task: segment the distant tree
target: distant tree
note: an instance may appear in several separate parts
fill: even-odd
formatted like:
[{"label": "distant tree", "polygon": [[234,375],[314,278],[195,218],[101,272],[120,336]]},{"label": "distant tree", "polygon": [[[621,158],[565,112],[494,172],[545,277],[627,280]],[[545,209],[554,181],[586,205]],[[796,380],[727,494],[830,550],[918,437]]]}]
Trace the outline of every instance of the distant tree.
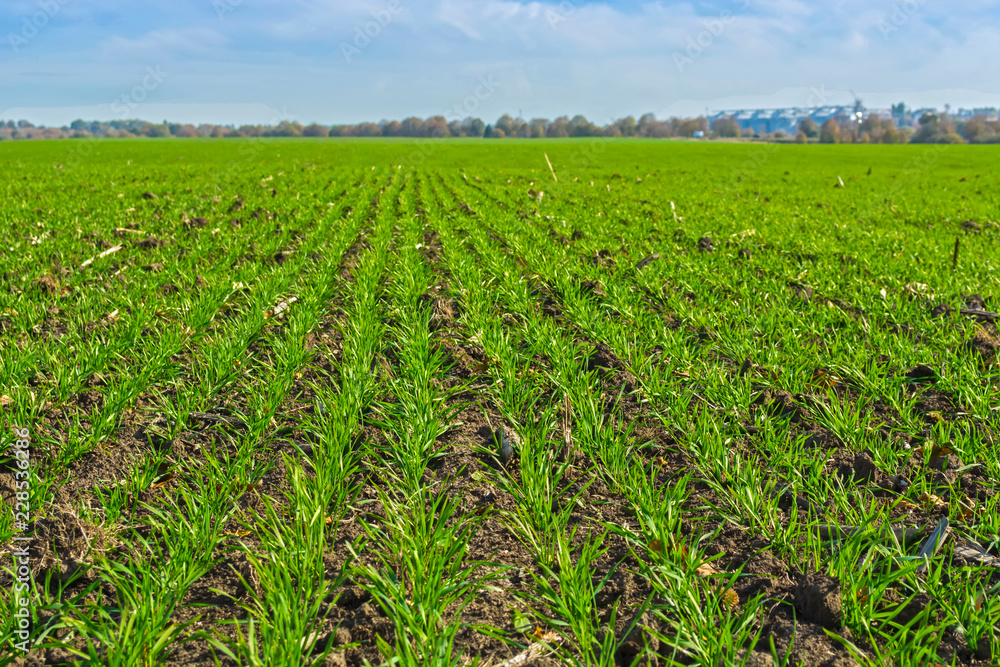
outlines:
[{"label": "distant tree", "polygon": [[817,138],[820,134],[820,129],[816,122],[811,118],[807,117],[800,122],[798,128],[808,138]]},{"label": "distant tree", "polygon": [[873,114],[863,119],[858,128],[861,143],[865,143],[880,142],[884,129],[882,119]]},{"label": "distant tree", "polygon": [[643,126],[638,135],[651,138],[667,138],[673,135],[671,123],[664,121],[654,121]]},{"label": "distant tree", "polygon": [[186,138],[197,137],[197,131],[194,125],[190,124],[186,124],[181,126],[180,126],[174,134],[175,137]]},{"label": "distant tree", "polygon": [[865,135],[869,138],[866,140],[875,143],[901,143],[905,141],[905,135],[899,132],[893,118],[882,118],[873,114],[866,117],[857,127],[857,131],[861,133],[861,141],[866,142]]},{"label": "distant tree", "polygon": [[677,125],[676,132],[677,136],[688,137],[693,137],[695,132],[700,131],[704,131],[702,126],[701,119],[684,119]]},{"label": "distant tree", "polygon": [[920,126],[911,138],[911,142],[916,143],[963,143],[962,139],[957,133],[954,125],[946,114],[941,116],[931,113],[924,113],[919,120]]},{"label": "distant tree", "polygon": [[829,118],[823,125],[820,131],[820,143],[840,143],[841,138],[840,134],[841,130],[839,123],[833,118]]},{"label": "distant tree", "polygon": [[547,128],[546,133],[546,137],[551,138],[564,138],[569,136],[569,118],[566,116],[560,116],[552,121]]},{"label": "distant tree", "polygon": [[809,140],[808,136],[804,132],[800,130],[796,136],[796,143],[803,144],[807,144]]},{"label": "distant tree", "polygon": [[652,138],[663,138],[671,136],[671,127],[668,122],[658,121],[653,113],[646,113],[641,116],[638,122],[637,129],[637,136]]},{"label": "distant tree", "polygon": [[632,116],[627,116],[627,117],[617,120],[615,124],[619,129],[621,136],[630,137],[636,136],[637,130],[637,120]]},{"label": "distant tree", "polygon": [[494,125],[494,129],[503,131],[505,136],[516,134],[516,123],[514,118],[508,114],[504,114],[498,119]]},{"label": "distant tree", "polygon": [[400,136],[411,137],[420,137],[425,136],[424,131],[425,122],[421,119],[416,117],[410,117],[403,120],[401,124],[401,129]]},{"label": "distant tree", "polygon": [[160,124],[158,125],[154,125],[150,127],[148,137],[161,138],[172,136],[168,124]]},{"label": "distant tree", "polygon": [[266,129],[264,135],[275,137],[293,137],[302,136],[304,128],[300,123],[292,122],[286,120],[280,122],[277,126]]},{"label": "distant tree", "polygon": [[308,137],[329,137],[329,130],[326,126],[314,123],[313,123],[303,129],[302,135]]},{"label": "distant tree", "polygon": [[393,137],[398,136],[402,136],[403,128],[402,124],[398,121],[382,121],[380,124],[382,136]]},{"label": "distant tree", "polygon": [[545,138],[547,131],[547,127],[549,123],[548,119],[540,118],[535,118],[530,121],[531,135],[532,138]]},{"label": "distant tree", "polygon": [[906,143],[908,139],[907,135],[903,132],[896,128],[894,124],[893,124],[883,132],[881,142],[887,144],[895,144]]},{"label": "distant tree", "polygon": [[[356,126],[354,136],[363,137],[375,137],[382,136],[383,128],[374,123],[366,122],[367,123],[362,123]],[[401,135],[404,136],[414,136],[412,135]]]},{"label": "distant tree", "polygon": [[581,137],[598,136],[597,128],[583,115],[576,115],[571,119],[567,125],[567,130],[571,137]]},{"label": "distant tree", "polygon": [[723,116],[717,119],[712,125],[712,131],[716,137],[729,138],[740,137],[740,126],[733,116],[729,116]]},{"label": "distant tree", "polygon": [[442,138],[450,136],[447,120],[442,116],[434,116],[426,120],[424,124],[424,136],[436,138]]},{"label": "distant tree", "polygon": [[498,127],[494,127],[491,134],[488,136],[491,138],[502,139],[506,137],[506,133],[502,128]]},{"label": "distant tree", "polygon": [[468,124],[470,137],[483,137],[484,135],[486,126],[482,120],[478,118],[472,118]]},{"label": "distant tree", "polygon": [[957,128],[960,134],[970,143],[975,142],[977,143],[986,141],[996,136],[996,134],[991,124],[984,115],[976,115],[971,119],[962,124]]}]

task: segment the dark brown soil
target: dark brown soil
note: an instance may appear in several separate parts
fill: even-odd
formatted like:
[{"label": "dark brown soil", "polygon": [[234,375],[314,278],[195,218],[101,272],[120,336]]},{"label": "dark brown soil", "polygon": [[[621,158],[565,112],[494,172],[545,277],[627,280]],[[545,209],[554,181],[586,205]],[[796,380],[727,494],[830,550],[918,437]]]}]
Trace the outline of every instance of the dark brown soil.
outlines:
[{"label": "dark brown soil", "polygon": [[[772,665],[769,644],[796,664],[844,667],[856,664],[835,634],[866,648],[845,626],[843,582],[818,572],[802,572],[779,554],[768,538],[722,520],[706,508],[723,502],[683,443],[688,434],[669,431],[642,399],[639,380],[606,342],[587,338],[567,314],[562,293],[542,280],[531,278],[540,313],[564,329],[578,346],[582,368],[600,383],[606,414],[620,416],[630,427],[636,450],[634,464],[654,471],[657,484],[664,488],[688,473],[694,477],[681,531],[684,536],[711,535],[703,547],[723,574],[739,573],[733,585],[737,608],[763,597],[762,635],[757,646],[734,647],[750,665]],[[518,452],[502,457],[496,435],[502,412],[479,389],[492,381],[490,360],[464,327],[461,297],[452,291],[438,232],[426,229],[419,251],[439,282],[422,300],[430,309],[434,346],[445,353],[449,371],[440,381],[445,390],[456,390],[450,405],[463,405],[453,428],[439,438],[443,454],[423,473],[426,484],[439,483],[468,515],[482,518],[467,547],[466,559],[486,561],[500,576],[462,611],[458,646],[465,654],[495,664],[519,654],[532,639],[514,627],[514,610],[544,611],[526,597],[533,591],[532,576],[544,576],[528,549],[500,517],[515,508],[515,498],[488,480],[495,474],[517,476]],[[209,414],[223,419],[195,417],[173,439],[163,435],[172,426],[154,412],[157,404],[150,395],[119,415],[115,437],[73,463],[37,523],[32,556],[35,580],[74,581],[63,594],[76,594],[95,581],[89,568],[98,552],[112,553],[131,537],[128,531],[113,533],[82,518],[81,505],[100,505],[95,491],[128,479],[137,461],[160,455],[165,460],[156,482],[129,498],[120,525],[137,527],[150,513],[142,504],[164,502],[177,487],[181,472],[193,472],[209,447],[231,449],[244,427],[231,417],[244,409],[247,397],[235,389],[221,394]],[[771,371],[710,349],[734,380],[753,378],[753,395],[737,417],[717,410],[718,421],[734,435],[733,448],[755,465],[766,465],[759,424],[764,420],[779,422],[823,462],[823,470],[890,503],[917,480],[929,481],[944,500],[956,489],[983,502],[996,493],[983,466],[963,468],[958,458],[943,452],[927,465],[915,455],[896,470],[881,470],[869,451],[854,451],[815,420],[816,395],[794,394],[758,382]],[[265,472],[255,480],[232,480],[237,514],[224,528],[236,534],[240,518],[263,510],[263,495],[280,499],[290,487],[280,456],[310,457],[314,441],[301,427],[301,416],[317,409],[312,384],[338,380],[345,316],[336,296],[326,319],[305,341],[313,362],[296,378],[275,419],[274,430],[260,445],[260,462]],[[670,635],[670,612],[641,573],[645,556],[612,531],[602,544],[608,551],[594,564],[594,581],[608,580],[595,599],[599,622],[606,625],[615,612],[616,664],[668,665],[653,631]],[[382,662],[377,640],[395,643],[393,622],[357,581],[349,581],[324,602],[320,646],[331,640],[336,650],[326,664],[351,666]],[[244,619],[256,576],[233,536],[216,555],[216,565],[191,588],[174,620],[180,623],[201,615],[201,625],[235,638],[231,621]],[[636,516],[598,462],[579,450],[571,452],[563,489],[582,489],[569,524],[580,529],[576,544],[594,526],[635,526]],[[356,477],[361,494],[340,523],[324,557],[328,576],[334,577],[349,557],[348,547],[381,512],[377,490],[388,488],[383,461],[369,456]],[[939,385],[940,372],[929,365],[902,370],[918,412],[929,424],[960,413],[959,401]],[[103,376],[95,374],[87,388],[65,405],[45,411],[36,431],[61,446],[69,446],[63,426],[73,414],[85,422],[104,406]],[[175,665],[231,663],[198,639],[175,647],[167,663]],[[371,248],[367,223],[336,269],[338,281],[351,281],[363,254]],[[883,602],[901,624],[918,617],[930,601],[922,596],[908,602],[891,590]],[[983,327],[967,342],[967,350],[989,364],[1000,346],[995,330]],[[790,495],[782,499],[781,521],[787,524],[793,512],[826,512],[821,499]],[[939,509],[899,509],[893,519],[918,524],[912,538],[924,538]],[[660,296],[645,288],[646,303],[671,329],[681,326]],[[584,258],[598,272],[613,269],[624,254],[603,249]],[[355,436],[358,441],[387,446],[388,440],[370,417]],[[968,652],[957,640],[945,638],[939,656],[972,663]],[[67,653],[49,649],[17,664],[65,664]],[[809,286],[794,283],[788,296],[804,306],[821,299]],[[690,330],[693,348],[711,348],[718,335],[707,329]],[[281,336],[280,324],[274,324],[253,348],[264,362],[270,358],[266,335]],[[390,375],[395,361],[389,349],[380,352],[373,374]],[[605,297],[600,281],[587,279],[578,281],[583,292],[598,302]],[[620,264],[651,272],[662,259],[656,254]],[[471,205],[460,201],[454,212],[474,225],[482,221]],[[9,467],[0,470],[0,492],[9,503],[13,477]],[[894,425],[899,419],[886,405],[872,405],[875,418]],[[40,279],[35,287],[51,297],[59,292],[58,281]],[[524,324],[518,314],[496,313],[513,330]],[[714,253],[713,240],[703,236],[694,249]],[[40,466],[55,458],[40,445],[35,451]],[[282,266],[293,254],[282,250],[268,261]],[[928,430],[906,444],[916,448],[931,438]],[[850,398],[852,389],[832,379],[834,390]],[[491,229],[492,241],[509,250],[510,244]],[[992,438],[992,429],[984,424],[978,434],[984,441]],[[547,371],[547,360],[536,358],[532,370]],[[152,250],[165,243],[151,237],[143,250]],[[496,636],[478,631],[477,625],[495,628]],[[159,273],[163,264],[150,263],[146,272]],[[691,404],[692,413],[706,404],[696,397]],[[52,324],[42,332],[58,336],[58,325]],[[572,428],[574,420],[561,410],[559,416]],[[570,246],[584,235],[562,237]],[[899,438],[887,425],[883,438]],[[0,587],[11,584],[8,575],[0,575]],[[243,536],[243,543],[256,547],[253,536]],[[557,664],[550,657],[531,664]],[[257,208],[253,218],[271,215]],[[58,308],[49,315],[59,323]],[[242,198],[230,210],[242,209]]]}]

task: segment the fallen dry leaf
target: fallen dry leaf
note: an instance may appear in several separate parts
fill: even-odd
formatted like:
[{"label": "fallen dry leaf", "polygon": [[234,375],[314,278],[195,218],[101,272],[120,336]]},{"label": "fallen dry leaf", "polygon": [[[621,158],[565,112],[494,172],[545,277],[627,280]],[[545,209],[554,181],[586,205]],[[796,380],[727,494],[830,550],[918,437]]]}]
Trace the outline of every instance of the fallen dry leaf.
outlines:
[{"label": "fallen dry leaf", "polygon": [[175,477],[174,473],[170,472],[161,481],[156,483],[150,487],[154,489],[164,486],[174,479]]},{"label": "fallen dry leaf", "polygon": [[981,512],[982,508],[981,504],[969,500],[964,501],[959,501],[957,504],[957,512],[962,520],[968,521],[976,517]]},{"label": "fallen dry leaf", "polygon": [[947,508],[947,504],[941,500],[938,496],[924,492],[918,497],[918,501],[923,505],[925,509],[932,510]]},{"label": "fallen dry leaf", "polygon": [[706,563],[702,563],[695,571],[697,575],[702,577],[706,577],[723,573]]}]

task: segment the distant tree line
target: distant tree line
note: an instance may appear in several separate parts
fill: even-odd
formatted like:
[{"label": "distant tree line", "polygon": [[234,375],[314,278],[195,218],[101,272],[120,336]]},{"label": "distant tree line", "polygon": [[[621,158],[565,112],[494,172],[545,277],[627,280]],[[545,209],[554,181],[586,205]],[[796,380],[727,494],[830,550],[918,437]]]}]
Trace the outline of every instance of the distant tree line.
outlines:
[{"label": "distant tree line", "polygon": [[851,120],[843,121],[828,119],[819,129],[812,121],[805,121],[800,125],[797,140],[803,142],[816,136],[821,143],[957,143],[1000,143],[1000,121],[987,120],[985,116],[976,116],[968,120],[954,121],[945,114],[924,113],[919,119],[916,127],[897,127],[894,119],[869,116],[859,123]]},{"label": "distant tree line", "polygon": [[0,139],[86,138],[91,137],[219,137],[228,138],[251,137],[391,137],[436,138],[445,137],[514,138],[619,137],[648,137],[652,138],[691,137],[698,131],[709,133],[709,122],[706,118],[657,120],[650,112],[638,118],[626,117],[604,126],[593,123],[580,114],[574,117],[562,116],[552,120],[541,118],[526,120],[506,114],[490,124],[472,116],[461,120],[448,120],[441,115],[424,119],[413,117],[398,120],[326,126],[319,124],[304,125],[294,121],[284,121],[274,126],[252,125],[233,126],[229,125],[164,123],[157,124],[141,120],[124,120],[105,122],[77,120],[65,127],[37,127],[27,121],[0,121]]},{"label": "distant tree line", "polygon": [[811,119],[802,120],[793,134],[779,131],[765,134],[741,127],[735,118],[724,116],[711,123],[706,117],[657,119],[653,113],[646,113],[638,119],[630,115],[604,125],[595,124],[582,115],[527,120],[506,114],[490,125],[473,116],[460,120],[449,120],[442,116],[352,124],[325,125],[283,121],[276,125],[235,125],[157,123],[140,120],[120,120],[105,122],[77,120],[65,127],[37,127],[27,121],[0,121],[0,140],[112,137],[244,138],[249,137],[400,137],[423,138],[465,137],[499,139],[508,138],[623,137],[666,138],[700,137],[724,139],[741,137],[783,141],[834,143],[983,143],[1000,142],[1000,122],[981,117],[955,122],[945,114],[923,114],[917,127],[898,127],[894,118],[881,118],[871,115],[859,123],[852,118],[829,119],[821,127]]},{"label": "distant tree line", "polygon": [[810,118],[803,119],[796,127],[794,137],[789,133],[779,131],[764,135],[742,127],[734,117],[723,117],[716,119],[712,126],[711,135],[717,138],[744,137],[755,137],[783,141],[831,143],[882,143],[886,144],[919,143],[1000,143],[1000,120],[990,120],[985,116],[975,116],[966,120],[954,121],[945,114],[924,113],[917,121],[916,126],[897,126],[895,117],[887,118],[870,115],[859,122],[853,117],[829,118],[821,126]]}]

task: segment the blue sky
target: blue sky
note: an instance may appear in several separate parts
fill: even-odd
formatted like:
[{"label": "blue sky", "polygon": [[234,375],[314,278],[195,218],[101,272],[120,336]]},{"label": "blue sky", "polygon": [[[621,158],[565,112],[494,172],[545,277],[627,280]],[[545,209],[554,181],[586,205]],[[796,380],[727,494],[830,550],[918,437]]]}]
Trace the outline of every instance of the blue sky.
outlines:
[{"label": "blue sky", "polygon": [[286,118],[305,122],[340,123],[417,115],[478,116],[490,122],[503,113],[550,118],[581,113],[599,124],[629,114],[655,113],[659,117],[750,106],[800,106],[851,103],[854,89],[870,108],[905,100],[910,106],[1000,106],[1000,2],[976,0],[826,0],[722,0],[707,2],[452,0],[150,0],[139,3],[120,0],[3,0],[0,4],[0,119],[25,118],[37,123],[64,124],[78,117],[89,119],[139,118],[185,122],[274,123]]}]

